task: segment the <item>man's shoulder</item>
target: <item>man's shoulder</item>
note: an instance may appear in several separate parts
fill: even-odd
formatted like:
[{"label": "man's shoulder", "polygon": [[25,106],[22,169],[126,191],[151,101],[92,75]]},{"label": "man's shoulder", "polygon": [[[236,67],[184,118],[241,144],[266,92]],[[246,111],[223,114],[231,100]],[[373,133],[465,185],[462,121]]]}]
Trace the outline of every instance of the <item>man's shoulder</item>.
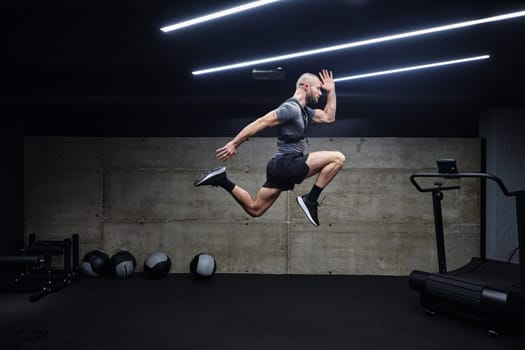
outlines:
[{"label": "man's shoulder", "polygon": [[278,108],[283,106],[290,107],[290,106],[295,107],[300,107],[299,103],[296,99],[292,98],[288,98],[280,103]]},{"label": "man's shoulder", "polygon": [[276,109],[278,111],[282,113],[290,113],[294,114],[301,111],[301,107],[298,101],[292,98],[291,98],[282,102]]}]

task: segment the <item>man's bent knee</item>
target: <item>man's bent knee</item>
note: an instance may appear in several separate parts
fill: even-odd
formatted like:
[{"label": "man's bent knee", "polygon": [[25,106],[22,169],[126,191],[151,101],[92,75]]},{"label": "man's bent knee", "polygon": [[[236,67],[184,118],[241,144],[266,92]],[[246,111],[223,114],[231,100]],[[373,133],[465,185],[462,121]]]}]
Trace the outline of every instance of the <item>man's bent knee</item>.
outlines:
[{"label": "man's bent knee", "polygon": [[262,216],[266,210],[267,209],[265,209],[261,207],[253,206],[246,209],[247,213],[252,217],[256,218]]},{"label": "man's bent knee", "polygon": [[343,153],[338,151],[336,151],[334,157],[334,162],[335,162],[342,167],[346,159]]},{"label": "man's bent knee", "polygon": [[274,200],[268,202],[264,201],[260,201],[256,200],[250,205],[245,208],[247,213],[252,217],[256,218],[262,216],[269,208],[272,204]]}]

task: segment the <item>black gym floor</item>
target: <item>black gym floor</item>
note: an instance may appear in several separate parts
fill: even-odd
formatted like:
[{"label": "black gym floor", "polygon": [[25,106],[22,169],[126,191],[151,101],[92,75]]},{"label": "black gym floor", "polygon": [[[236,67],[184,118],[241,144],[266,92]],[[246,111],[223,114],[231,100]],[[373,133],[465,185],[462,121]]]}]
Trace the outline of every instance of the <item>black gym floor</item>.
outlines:
[{"label": "black gym floor", "polygon": [[314,350],[361,349],[448,349],[525,349],[525,335],[502,335],[496,338],[488,335],[482,325],[443,314],[433,317],[426,316],[420,305],[418,293],[408,289],[408,277],[364,276],[310,276],[240,275],[218,274],[208,281],[197,281],[186,275],[173,274],[162,280],[148,280],[141,274],[135,274],[131,278],[119,280],[110,278],[83,279],[34,303],[29,303],[26,294],[0,294],[0,349],[184,349],[272,350],[289,349]]}]

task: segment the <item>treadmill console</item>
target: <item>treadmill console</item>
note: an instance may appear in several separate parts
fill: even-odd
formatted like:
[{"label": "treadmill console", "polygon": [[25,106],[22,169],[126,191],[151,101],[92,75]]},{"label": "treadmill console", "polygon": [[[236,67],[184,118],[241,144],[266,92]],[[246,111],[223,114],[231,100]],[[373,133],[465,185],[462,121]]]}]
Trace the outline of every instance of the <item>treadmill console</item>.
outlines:
[{"label": "treadmill console", "polygon": [[437,162],[438,172],[442,174],[457,174],[458,170],[455,159],[439,159],[435,162]]}]

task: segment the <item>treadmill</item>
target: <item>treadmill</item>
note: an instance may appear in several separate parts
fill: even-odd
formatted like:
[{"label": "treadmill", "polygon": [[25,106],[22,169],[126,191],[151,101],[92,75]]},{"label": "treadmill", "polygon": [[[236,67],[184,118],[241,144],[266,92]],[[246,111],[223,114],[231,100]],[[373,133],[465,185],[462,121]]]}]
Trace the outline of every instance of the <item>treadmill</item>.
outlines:
[{"label": "treadmill", "polygon": [[[425,272],[417,270],[412,271],[409,277],[409,287],[420,292],[420,300],[427,313],[433,315],[440,311],[451,313],[482,322],[487,325],[489,334],[495,336],[503,332],[511,332],[518,331],[517,327],[521,326],[525,316],[525,268],[520,269],[520,266],[525,266],[525,211],[525,190],[510,192],[499,177],[485,173],[470,172],[464,173],[458,172],[455,159],[441,159],[437,161],[438,173],[418,173],[410,175],[410,181],[419,192],[428,192],[432,193],[438,262],[438,272]],[[462,267],[452,271],[447,271],[441,203],[444,197],[443,191],[458,190],[461,186],[445,186],[438,180],[457,179],[462,178],[477,178],[494,181],[505,196],[515,197],[519,251],[519,264],[499,261],[474,256],[469,263]],[[438,178],[433,187],[422,188],[417,178]]]}]

